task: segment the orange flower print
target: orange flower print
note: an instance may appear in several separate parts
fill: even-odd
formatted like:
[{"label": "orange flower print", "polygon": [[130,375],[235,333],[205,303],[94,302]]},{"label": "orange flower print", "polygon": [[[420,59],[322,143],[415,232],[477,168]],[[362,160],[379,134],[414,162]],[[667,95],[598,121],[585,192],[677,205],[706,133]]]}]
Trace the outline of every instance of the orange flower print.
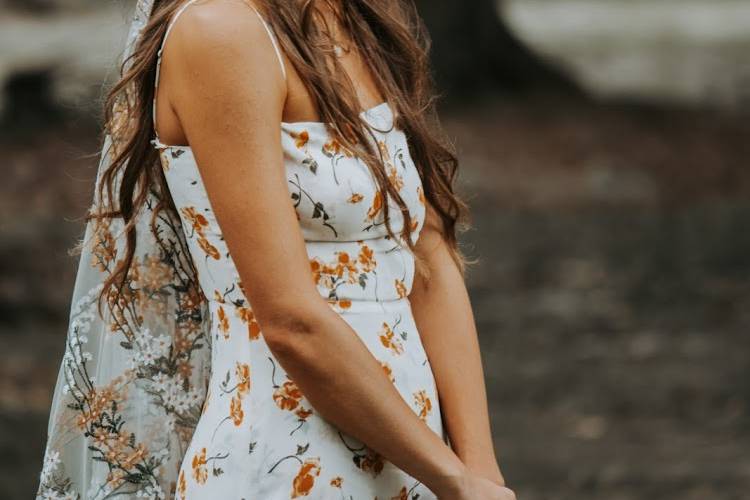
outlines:
[{"label": "orange flower print", "polygon": [[401,190],[404,185],[403,177],[399,174],[395,166],[391,164],[388,164],[387,171],[388,177],[390,181],[393,185],[396,190]]},{"label": "orange flower print", "polygon": [[303,148],[307,144],[309,140],[309,134],[307,130],[303,130],[302,132],[296,133],[292,132],[291,135],[295,140],[295,146],[299,149]]},{"label": "orange flower print", "polygon": [[184,498],[185,497],[186,489],[186,482],[184,474],[184,471],[181,470],[178,477],[177,491],[180,498]]},{"label": "orange flower print", "polygon": [[423,389],[418,391],[413,394],[415,404],[416,404],[419,410],[418,414],[420,419],[425,420],[432,411],[432,403],[425,390]]},{"label": "orange flower print", "polygon": [[229,339],[229,323],[228,318],[222,306],[219,307],[217,311],[218,321],[218,325],[219,331],[221,331],[225,339]]},{"label": "orange flower print", "polygon": [[313,413],[312,408],[308,409],[301,406],[301,402],[303,395],[296,383],[290,379],[284,382],[282,386],[276,388],[273,394],[273,398],[278,407],[283,410],[289,411],[294,413],[303,424]]},{"label": "orange flower print", "polygon": [[350,203],[354,204],[358,203],[364,199],[364,195],[360,193],[353,193],[351,197],[347,200]]},{"label": "orange flower print", "polygon": [[164,172],[168,172],[169,170],[170,165],[169,161],[169,157],[166,149],[163,149],[159,151],[160,163],[162,167]]},{"label": "orange flower print", "polygon": [[395,279],[395,287],[399,298],[403,298],[407,296],[407,291],[406,286],[403,280],[397,279]]},{"label": "orange flower print", "polygon": [[347,157],[351,157],[352,153],[340,143],[337,139],[333,138],[328,142],[324,144],[322,152],[327,156],[331,157],[342,154]]},{"label": "orange flower print", "polygon": [[279,408],[283,410],[293,411],[298,407],[302,398],[302,393],[297,386],[292,380],[288,380],[280,387],[274,391],[273,398]]},{"label": "orange flower print", "polygon": [[374,253],[372,249],[364,243],[360,243],[361,247],[358,256],[358,262],[361,266],[360,270],[363,272],[369,272],[373,271],[376,267],[376,262],[374,258]]},{"label": "orange flower print", "polygon": [[337,288],[343,283],[353,284],[358,283],[364,288],[367,277],[362,274],[374,269],[374,263],[371,250],[366,246],[360,249],[360,253],[354,258],[346,251],[336,252],[335,260],[329,263],[323,262],[319,257],[315,257],[310,260],[311,272],[315,285],[323,287],[329,291],[328,300],[332,305],[337,305],[345,309],[350,307],[350,301],[340,300],[337,294]]},{"label": "orange flower print", "polygon": [[241,426],[244,416],[244,412],[242,408],[242,402],[240,396],[236,396],[231,399],[230,406],[230,416],[236,426]]},{"label": "orange flower print", "polygon": [[[236,316],[240,318],[240,320],[248,326],[248,333],[250,340],[254,340],[258,339],[261,332],[260,327],[251,308],[234,304],[233,303]],[[220,306],[220,331],[225,324],[228,329],[228,319],[222,308]],[[218,290],[214,290],[214,300],[222,304],[226,304],[227,303],[223,295]],[[239,288],[243,295],[246,293],[241,282],[237,282]],[[225,338],[228,338],[228,332],[225,333]]]},{"label": "orange flower print", "polygon": [[400,491],[398,495],[391,497],[391,500],[408,500],[408,495],[406,486],[403,486]]},{"label": "orange flower print", "polygon": [[[346,261],[348,256],[343,257],[339,255],[336,259],[335,263],[328,264],[323,262],[317,257],[310,260],[311,269],[314,281],[316,285],[322,285],[326,288],[333,289],[337,280],[343,277],[343,272],[346,267],[345,262],[341,262],[342,260]],[[354,282],[354,278],[348,277],[349,281]]]},{"label": "orange flower print", "polygon": [[259,324],[255,318],[254,312],[248,307],[239,307],[235,310],[237,314],[243,322],[247,325],[248,329],[248,335],[250,340],[257,340],[259,337],[261,332]]},{"label": "orange flower print", "polygon": [[206,466],[207,462],[206,457],[206,449],[207,448],[203,447],[200,453],[195,454],[192,460],[192,473],[193,477],[198,484],[205,484],[208,477],[208,472]]},{"label": "orange flower print", "polygon": [[390,350],[394,355],[399,355],[403,353],[403,346],[401,342],[396,338],[395,334],[389,325],[385,322],[383,322],[382,327],[380,334],[380,339],[383,346]]},{"label": "orange flower print", "polygon": [[315,258],[310,260],[311,271],[313,279],[316,285],[319,284],[322,277],[322,271],[323,265],[319,259]]},{"label": "orange flower print", "polygon": [[195,207],[190,206],[188,207],[183,207],[180,211],[183,216],[189,221],[194,231],[198,236],[197,240],[199,245],[207,255],[217,260],[221,257],[218,251],[207,239],[203,230],[209,226],[208,220],[201,214],[196,211]]},{"label": "orange flower print", "polygon": [[345,272],[350,278],[357,273],[356,263],[352,261],[348,253],[344,251],[336,252],[338,256],[338,262],[336,268],[336,274],[338,278],[342,278]]},{"label": "orange flower print", "polygon": [[298,473],[293,480],[291,498],[295,498],[309,495],[314,485],[316,477],[320,475],[321,469],[319,458],[315,457],[304,461]]},{"label": "orange flower print", "polygon": [[205,253],[209,256],[216,260],[220,260],[220,255],[218,249],[215,248],[206,238],[202,236],[198,238],[198,243]]},{"label": "orange flower print", "polygon": [[332,309],[336,311],[341,312],[345,311],[351,308],[352,302],[350,299],[342,299],[330,298],[326,301]]},{"label": "orange flower print", "polygon": [[341,147],[339,142],[335,139],[332,140],[324,144],[323,148],[323,152],[328,156],[332,156],[339,153]]},{"label": "orange flower print", "polygon": [[313,411],[310,409],[305,409],[304,407],[300,407],[295,411],[295,415],[301,420],[305,420],[310,416],[312,415]]},{"label": "orange flower print", "polygon": [[374,196],[372,204],[367,213],[367,220],[373,220],[381,210],[383,206],[383,196],[381,190],[377,190]]},{"label": "orange flower print", "polygon": [[378,141],[377,144],[382,157],[385,162],[390,162],[391,158],[388,148],[384,141]]},{"label": "orange flower print", "polygon": [[418,186],[417,188],[418,198],[419,202],[424,206],[426,203],[426,201],[422,187],[423,186]]},{"label": "orange flower print", "polygon": [[387,146],[384,141],[378,141],[378,146],[382,157],[386,167],[388,178],[396,190],[400,190],[404,184],[402,176],[398,172],[392,161],[392,158]]},{"label": "orange flower print", "polygon": [[343,480],[344,479],[340,476],[338,476],[330,480],[330,482],[331,486],[338,487],[336,488],[341,488]]},{"label": "orange flower print", "polygon": [[208,222],[206,218],[201,214],[196,211],[195,207],[190,206],[188,207],[182,207],[181,212],[186,219],[190,222],[194,231],[202,235],[204,228],[208,227]]},{"label": "orange flower print", "polygon": [[389,366],[387,362],[384,362],[380,361],[381,366],[386,375],[393,384],[395,381],[391,367]]},{"label": "orange flower print", "polygon": [[251,386],[250,369],[249,365],[245,363],[236,362],[235,374],[237,379],[237,383],[236,387],[239,398],[243,397],[249,391]]},{"label": "orange flower print", "polygon": [[354,456],[354,461],[357,467],[366,472],[370,473],[375,477],[381,473],[384,467],[384,463],[381,455],[370,448],[366,447],[366,454],[358,454]]}]

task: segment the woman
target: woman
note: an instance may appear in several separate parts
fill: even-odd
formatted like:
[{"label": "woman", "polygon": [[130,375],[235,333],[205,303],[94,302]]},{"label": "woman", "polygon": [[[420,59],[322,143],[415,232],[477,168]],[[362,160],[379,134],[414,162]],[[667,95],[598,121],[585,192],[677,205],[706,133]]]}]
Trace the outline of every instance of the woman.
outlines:
[{"label": "woman", "polygon": [[455,225],[464,206],[453,192],[456,157],[438,138],[429,83],[425,37],[410,1],[162,0],[140,2],[132,31],[136,41],[107,103],[107,132],[95,199],[84,239],[66,352],[56,390],[39,496],[43,498],[103,498],[127,496],[152,498],[477,499],[511,499],[494,456],[476,333],[462,276],[463,262],[456,244]]}]

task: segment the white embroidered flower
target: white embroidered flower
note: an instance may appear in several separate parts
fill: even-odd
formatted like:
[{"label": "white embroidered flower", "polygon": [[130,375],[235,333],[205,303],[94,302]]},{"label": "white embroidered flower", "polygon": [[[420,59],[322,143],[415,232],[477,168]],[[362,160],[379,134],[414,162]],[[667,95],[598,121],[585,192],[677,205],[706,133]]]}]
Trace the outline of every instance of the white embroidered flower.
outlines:
[{"label": "white embroidered flower", "polygon": [[187,397],[191,405],[198,406],[202,406],[204,398],[202,391],[198,389],[194,388],[188,392]]},{"label": "white embroidered flower", "polygon": [[136,492],[136,498],[144,498],[152,500],[162,500],[166,498],[164,492],[159,484],[155,482],[151,482],[153,483],[146,485],[141,489]]},{"label": "white embroidered flower", "polygon": [[60,463],[60,459],[59,452],[55,450],[48,449],[45,455],[44,459],[43,466],[40,477],[40,482],[45,483],[50,477]]},{"label": "white embroidered flower", "polygon": [[152,343],[152,347],[157,357],[164,357],[168,356],[171,345],[172,347],[171,337],[167,335],[163,335],[154,338]]},{"label": "white embroidered flower", "polygon": [[156,452],[151,455],[156,459],[160,461],[160,462],[169,456],[169,448],[165,447]]},{"label": "white embroidered flower", "polygon": [[152,378],[154,389],[159,392],[166,392],[170,379],[167,375],[162,372],[160,372],[155,375]]},{"label": "white embroidered flower", "polygon": [[175,412],[180,413],[185,413],[190,410],[191,406],[190,401],[183,395],[182,395],[174,400],[174,408]]},{"label": "white embroidered flower", "polygon": [[166,416],[163,423],[166,431],[170,433],[174,431],[176,423],[176,417],[174,414],[170,413],[166,415]]},{"label": "white embroidered flower", "polygon": [[75,500],[75,496],[71,493],[61,493],[51,489],[46,489],[40,493],[40,498],[43,500]]},{"label": "white embroidered flower", "polygon": [[135,337],[133,352],[130,361],[130,369],[136,369],[156,365],[160,359],[168,356],[171,346],[171,338],[165,334],[157,337],[152,336],[150,331],[147,327]]}]

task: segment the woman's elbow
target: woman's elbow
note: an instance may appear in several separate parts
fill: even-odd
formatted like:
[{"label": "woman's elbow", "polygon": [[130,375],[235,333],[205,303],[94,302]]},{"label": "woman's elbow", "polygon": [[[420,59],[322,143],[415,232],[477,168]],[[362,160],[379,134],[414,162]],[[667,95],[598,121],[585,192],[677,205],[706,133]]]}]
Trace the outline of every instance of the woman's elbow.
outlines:
[{"label": "woman's elbow", "polygon": [[258,315],[259,324],[263,337],[270,349],[276,353],[288,352],[292,350],[297,350],[300,345],[306,344],[308,339],[318,330],[325,310],[317,303],[301,305],[298,303],[290,306],[277,305],[268,307],[262,315]]}]

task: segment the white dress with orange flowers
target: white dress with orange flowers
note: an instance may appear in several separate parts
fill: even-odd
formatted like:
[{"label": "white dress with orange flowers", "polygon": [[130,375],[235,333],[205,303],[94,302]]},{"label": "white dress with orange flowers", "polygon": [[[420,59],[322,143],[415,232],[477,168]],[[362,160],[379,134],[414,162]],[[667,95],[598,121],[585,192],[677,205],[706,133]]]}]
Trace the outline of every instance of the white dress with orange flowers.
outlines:
[{"label": "white dress with orange flowers", "polygon": [[[189,447],[184,455],[176,487],[177,499],[285,499],[350,500],[430,499],[436,496],[425,486],[350,435],[345,434],[321,417],[269,350],[246,297],[235,266],[224,241],[190,147],[165,145],[156,138],[153,143],[159,150],[166,179],[181,221],[202,290],[208,300],[211,317],[211,375],[207,397]],[[448,442],[442,424],[434,378],[413,317],[408,297],[414,278],[414,258],[403,243],[388,237],[383,220],[383,198],[368,167],[331,138],[325,124],[317,122],[282,123],[282,145],[290,198],[297,213],[317,287],[330,304],[361,338],[407,403],[430,428]],[[385,102],[364,112],[363,117],[376,129],[375,136],[390,177],[406,203],[413,221],[415,239],[424,222],[425,206],[420,175],[411,159],[404,133],[394,127],[392,108]],[[390,211],[392,228],[398,236],[404,220],[394,201]],[[269,34],[278,52],[275,38],[269,28]],[[347,394],[340,395],[344,405]]]}]

